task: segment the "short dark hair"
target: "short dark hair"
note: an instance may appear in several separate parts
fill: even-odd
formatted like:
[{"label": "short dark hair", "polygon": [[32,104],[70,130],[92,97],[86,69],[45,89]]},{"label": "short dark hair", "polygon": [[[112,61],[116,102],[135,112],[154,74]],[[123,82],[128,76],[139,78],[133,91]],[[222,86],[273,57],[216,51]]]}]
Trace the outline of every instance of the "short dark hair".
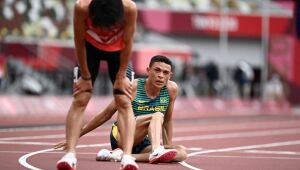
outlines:
[{"label": "short dark hair", "polygon": [[123,22],[124,16],[124,9],[123,5],[122,0],[92,0],[90,4],[89,5],[89,16],[91,19],[94,27],[109,28],[115,24]]},{"label": "short dark hair", "polygon": [[171,66],[171,70],[173,70],[173,65],[170,59],[165,56],[161,55],[156,55],[152,57],[150,61],[149,66],[151,68],[155,62],[162,62],[167,64]]}]

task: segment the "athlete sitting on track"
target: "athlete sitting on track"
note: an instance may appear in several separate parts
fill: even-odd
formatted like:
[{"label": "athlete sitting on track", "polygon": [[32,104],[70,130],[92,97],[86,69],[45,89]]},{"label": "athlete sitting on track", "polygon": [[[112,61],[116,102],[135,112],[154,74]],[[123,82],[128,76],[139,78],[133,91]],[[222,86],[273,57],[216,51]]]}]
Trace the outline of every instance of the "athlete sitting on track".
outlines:
[{"label": "athlete sitting on track", "polygon": [[[134,146],[132,150],[133,155],[132,156],[136,158],[136,161],[149,161],[149,163],[155,163],[175,161],[182,161],[186,159],[186,152],[183,146],[176,145],[172,145],[172,115],[175,101],[177,94],[177,84],[174,82],[169,80],[172,74],[172,63],[167,57],[158,55],[153,57],[150,62],[149,66],[147,69],[148,77],[145,79],[136,79],[133,83],[133,97],[132,105],[135,117],[136,117],[136,127],[134,139]],[[97,154],[96,160],[103,161],[103,160],[120,161],[123,153],[121,149],[122,141],[120,140],[118,126],[119,122],[113,124],[110,136],[112,151],[105,149],[100,150]],[[87,133],[98,127],[111,118],[117,109],[113,100],[106,109],[95,117],[85,125],[81,132],[80,137]],[[61,142],[54,146],[56,148],[65,147],[65,142]],[[163,147],[160,143],[161,132],[163,135]]]}]

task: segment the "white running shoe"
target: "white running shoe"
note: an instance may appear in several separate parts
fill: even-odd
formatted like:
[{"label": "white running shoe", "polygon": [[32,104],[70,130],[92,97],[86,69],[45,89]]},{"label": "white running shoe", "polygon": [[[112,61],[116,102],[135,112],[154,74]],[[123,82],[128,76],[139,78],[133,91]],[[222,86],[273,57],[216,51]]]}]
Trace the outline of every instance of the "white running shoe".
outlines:
[{"label": "white running shoe", "polygon": [[102,149],[97,153],[96,160],[99,161],[115,161],[113,162],[121,161],[123,153],[123,151],[119,148],[116,149],[112,151],[106,149]]},{"label": "white running shoe", "polygon": [[68,153],[62,157],[57,163],[57,170],[76,170],[77,159],[76,158],[74,153]]},{"label": "white running shoe", "polygon": [[139,168],[135,161],[135,158],[130,155],[123,155],[121,162],[121,168],[119,169],[124,170],[138,170]]},{"label": "white running shoe", "polygon": [[162,146],[160,146],[152,152],[149,156],[149,163],[152,164],[167,162],[171,161],[177,154],[177,153],[176,149],[166,149]]},{"label": "white running shoe", "polygon": [[123,150],[119,148],[115,149],[112,151],[112,157],[111,161],[113,161],[117,162],[121,161],[123,154]]}]

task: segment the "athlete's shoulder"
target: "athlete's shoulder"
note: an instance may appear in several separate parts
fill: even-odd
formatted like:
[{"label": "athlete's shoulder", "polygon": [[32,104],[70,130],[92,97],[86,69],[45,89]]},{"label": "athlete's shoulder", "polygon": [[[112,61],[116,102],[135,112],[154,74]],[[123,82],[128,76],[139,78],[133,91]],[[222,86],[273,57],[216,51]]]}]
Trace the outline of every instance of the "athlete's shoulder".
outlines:
[{"label": "athlete's shoulder", "polygon": [[92,0],[77,0],[74,7],[75,11],[87,12],[88,10],[89,5],[91,1]]},{"label": "athlete's shoulder", "polygon": [[178,92],[178,86],[176,82],[170,80],[168,81],[166,86],[168,90],[170,95],[176,97]]},{"label": "athlete's shoulder", "polygon": [[137,7],[135,2],[131,0],[123,0],[123,2],[125,13],[129,14],[134,13],[138,12],[137,11]]},{"label": "athlete's shoulder", "polygon": [[125,8],[134,9],[136,9],[137,8],[136,3],[132,0],[123,0],[123,4]]}]

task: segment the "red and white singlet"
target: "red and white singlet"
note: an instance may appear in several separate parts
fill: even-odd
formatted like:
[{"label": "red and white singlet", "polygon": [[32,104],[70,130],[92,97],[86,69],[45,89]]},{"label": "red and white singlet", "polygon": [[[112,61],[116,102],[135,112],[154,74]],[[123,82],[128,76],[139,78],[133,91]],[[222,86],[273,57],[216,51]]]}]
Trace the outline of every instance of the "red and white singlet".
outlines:
[{"label": "red and white singlet", "polygon": [[90,18],[88,18],[86,19],[86,23],[87,29],[85,35],[85,39],[94,46],[101,50],[106,51],[118,51],[122,50],[125,46],[124,39],[123,40],[124,31],[123,26],[115,26],[112,30],[106,31],[96,28],[92,26],[92,22]]}]

